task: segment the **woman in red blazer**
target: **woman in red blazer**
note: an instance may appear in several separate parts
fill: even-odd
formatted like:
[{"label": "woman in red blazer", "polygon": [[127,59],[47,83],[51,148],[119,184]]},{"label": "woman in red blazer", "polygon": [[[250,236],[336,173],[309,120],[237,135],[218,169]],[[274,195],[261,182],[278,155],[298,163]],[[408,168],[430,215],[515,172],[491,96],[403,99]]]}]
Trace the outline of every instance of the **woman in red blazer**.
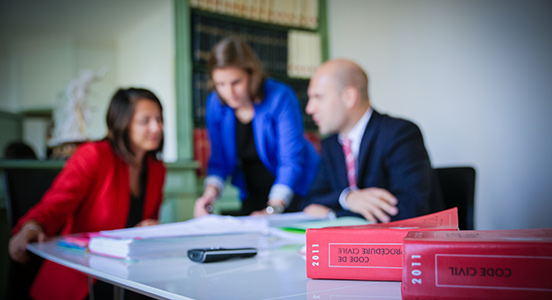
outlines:
[{"label": "woman in red blazer", "polygon": [[[163,148],[163,120],[161,103],[153,93],[144,89],[130,88],[117,90],[111,100],[107,114],[108,134],[104,140],[82,144],[68,161],[40,202],[18,221],[9,244],[9,253],[14,261],[22,263],[27,261],[26,245],[30,242],[43,241],[48,237],[58,234],[62,235],[156,224],[163,197],[163,188],[166,170],[162,162],[156,158]],[[89,294],[87,276],[82,273],[45,260],[34,282],[30,292],[33,299],[83,299]]]}]

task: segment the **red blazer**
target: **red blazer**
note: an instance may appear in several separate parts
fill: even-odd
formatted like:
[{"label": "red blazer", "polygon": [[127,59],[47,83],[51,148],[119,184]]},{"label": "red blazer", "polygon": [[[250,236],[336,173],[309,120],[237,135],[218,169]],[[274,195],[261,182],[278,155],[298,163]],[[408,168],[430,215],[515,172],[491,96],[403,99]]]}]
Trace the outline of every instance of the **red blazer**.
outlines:
[{"label": "red blazer", "polygon": [[[38,204],[31,208],[28,213],[19,220],[12,233],[16,233],[24,222],[32,219],[40,223],[48,236],[53,236],[59,232],[63,235],[77,233],[125,228],[130,204],[130,183],[128,166],[119,156],[115,155],[111,147],[107,141],[84,143],[68,161],[49,189]],[[50,261],[45,261],[34,282],[30,294],[36,299],[82,299],[88,295],[88,287],[87,278],[84,274],[56,264]],[[144,211],[144,219],[158,219],[160,207],[163,199],[163,187],[165,179],[166,169],[163,163],[152,158],[147,159],[148,172]]]}]

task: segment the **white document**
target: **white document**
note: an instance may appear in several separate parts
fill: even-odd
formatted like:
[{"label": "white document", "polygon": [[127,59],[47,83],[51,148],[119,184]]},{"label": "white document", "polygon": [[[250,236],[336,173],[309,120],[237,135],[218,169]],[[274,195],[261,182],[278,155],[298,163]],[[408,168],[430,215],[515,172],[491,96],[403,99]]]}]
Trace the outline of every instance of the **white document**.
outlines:
[{"label": "white document", "polygon": [[268,222],[263,219],[240,219],[228,216],[209,215],[203,217],[197,218],[182,222],[171,223],[151,226],[104,231],[100,232],[101,236],[116,238],[129,238],[133,239],[137,238],[141,239],[152,238],[177,237],[187,236],[206,235],[241,233],[263,233],[268,230]]},{"label": "white document", "polygon": [[214,215],[210,215],[181,222],[171,223],[145,227],[132,228],[104,231],[100,232],[101,236],[116,238],[150,238],[173,237],[204,235],[243,233],[269,233],[269,227],[279,227],[297,223],[325,219],[322,217],[312,216],[299,212],[273,215],[237,217]]},{"label": "white document", "polygon": [[[293,243],[304,244],[305,240],[305,234],[295,234],[284,232],[274,227],[297,223],[301,221],[318,220],[319,218],[306,215],[302,213],[260,216],[234,217],[228,216],[210,215],[186,221],[152,226],[103,231],[98,235],[91,238],[87,248],[93,253],[119,258],[134,259],[175,256],[185,256],[189,247],[248,247],[269,248],[276,245]],[[207,237],[217,235],[215,239]],[[240,239],[236,239],[236,235],[240,235]],[[244,239],[244,235],[252,238]]]}]

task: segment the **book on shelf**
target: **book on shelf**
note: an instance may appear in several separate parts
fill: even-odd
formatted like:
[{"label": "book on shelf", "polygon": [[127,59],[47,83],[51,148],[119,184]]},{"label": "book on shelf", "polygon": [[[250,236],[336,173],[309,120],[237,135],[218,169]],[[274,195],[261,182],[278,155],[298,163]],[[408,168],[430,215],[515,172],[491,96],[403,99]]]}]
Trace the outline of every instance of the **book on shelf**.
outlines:
[{"label": "book on shelf", "polygon": [[270,20],[270,1],[272,0],[260,0],[258,20],[264,22],[268,23]]},{"label": "book on shelf", "polygon": [[481,230],[452,232],[412,231],[404,238],[404,263],[402,289],[402,299],[552,299],[552,238],[552,228],[544,229],[496,230]]},{"label": "book on shelf", "polygon": [[209,156],[210,158],[210,144],[207,129],[205,128],[193,128],[193,148],[194,160],[199,162],[200,166],[197,170],[197,176],[205,176],[207,175]]},{"label": "book on shelf", "polygon": [[288,76],[298,78],[310,78],[314,73],[322,61],[321,50],[321,38],[319,33],[297,30],[290,30],[288,33],[288,55],[287,68]]},{"label": "book on shelf", "polygon": [[193,72],[192,77],[192,86],[193,84],[192,98],[193,118],[195,126],[205,126],[205,116],[206,112],[205,110],[207,98],[209,93],[208,82],[208,77],[207,73],[203,72]]},{"label": "book on shelf", "polygon": [[457,207],[443,211],[410,219],[391,222],[356,226],[329,227],[318,229],[307,229],[306,233],[307,259],[306,269],[308,278],[320,279],[382,280],[395,281],[401,281],[403,258],[402,241],[409,231],[414,230],[422,231],[433,230],[458,231],[458,224]]},{"label": "book on shelf", "polygon": [[291,17],[290,24],[288,25],[295,27],[300,27],[301,25],[301,15],[303,3],[305,1],[293,1],[291,9]]},{"label": "book on shelf", "polygon": [[235,7],[233,2],[237,0],[218,0],[214,8],[209,10],[218,12],[224,14],[235,15],[236,13],[234,9]]},{"label": "book on shelf", "polygon": [[[320,137],[317,132],[305,132],[305,137],[314,147],[317,152],[317,153],[321,153],[321,141]],[[309,123],[305,123],[306,125]]]},{"label": "book on shelf", "polygon": [[201,64],[206,64],[211,49],[222,39],[230,35],[239,35],[249,44],[258,57],[266,71],[270,74],[286,74],[287,70],[288,52],[287,50],[288,44],[287,30],[269,28],[223,20],[208,16],[204,16],[199,14],[192,14],[191,18],[192,36],[192,56],[194,63]]},{"label": "book on shelf", "polygon": [[302,27],[312,29],[318,28],[318,20],[319,0],[190,0],[190,7],[208,11],[258,21],[286,26]]},{"label": "book on shelf", "polygon": [[318,0],[303,0],[302,3],[300,21],[301,26],[307,28],[314,29],[318,27],[319,17],[318,19],[319,4]]},{"label": "book on shelf", "polygon": [[270,1],[269,18],[270,22],[286,26],[300,26],[300,21],[296,24],[293,23],[293,15],[295,11],[299,17],[300,10],[294,11],[294,9],[301,8],[302,0],[280,0],[278,1]]},{"label": "book on shelf", "polygon": [[244,17],[245,17],[252,20],[259,20],[261,0],[249,0],[246,4],[244,10]]}]

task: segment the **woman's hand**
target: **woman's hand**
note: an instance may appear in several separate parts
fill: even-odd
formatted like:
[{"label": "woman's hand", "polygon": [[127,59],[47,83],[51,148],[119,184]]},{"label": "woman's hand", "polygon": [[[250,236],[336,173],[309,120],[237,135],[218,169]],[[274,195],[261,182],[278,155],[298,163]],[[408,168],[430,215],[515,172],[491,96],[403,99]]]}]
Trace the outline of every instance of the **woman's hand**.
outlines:
[{"label": "woman's hand", "polygon": [[315,216],[327,216],[330,211],[331,211],[330,208],[327,207],[319,204],[311,204],[306,207],[303,210],[304,213]]},{"label": "woman's hand", "polygon": [[196,200],[194,207],[194,217],[199,217],[207,215],[211,213],[218,194],[218,189],[212,185],[208,185],[204,193],[201,197]]},{"label": "woman's hand", "polygon": [[254,211],[249,215],[252,216],[259,216],[268,215],[268,212],[267,214],[266,209],[261,209],[263,210]]},{"label": "woman's hand", "polygon": [[26,247],[28,243],[37,241],[41,243],[45,241],[47,238],[41,227],[37,222],[31,221],[26,223],[21,227],[20,231],[11,238],[9,242],[9,253],[11,257],[15,262],[22,263],[26,263],[29,259]]},{"label": "woman's hand", "polygon": [[[267,203],[267,208],[261,210],[255,211],[254,211],[249,215],[254,216],[268,215],[275,214],[280,214],[284,212],[285,210],[285,202],[281,200],[277,199],[270,199]],[[273,210],[269,213],[267,209],[268,207],[269,206],[273,207]]]},{"label": "woman's hand", "polygon": [[155,225],[159,225],[161,223],[157,220],[153,219],[147,219],[143,220],[134,227],[143,227]]}]

